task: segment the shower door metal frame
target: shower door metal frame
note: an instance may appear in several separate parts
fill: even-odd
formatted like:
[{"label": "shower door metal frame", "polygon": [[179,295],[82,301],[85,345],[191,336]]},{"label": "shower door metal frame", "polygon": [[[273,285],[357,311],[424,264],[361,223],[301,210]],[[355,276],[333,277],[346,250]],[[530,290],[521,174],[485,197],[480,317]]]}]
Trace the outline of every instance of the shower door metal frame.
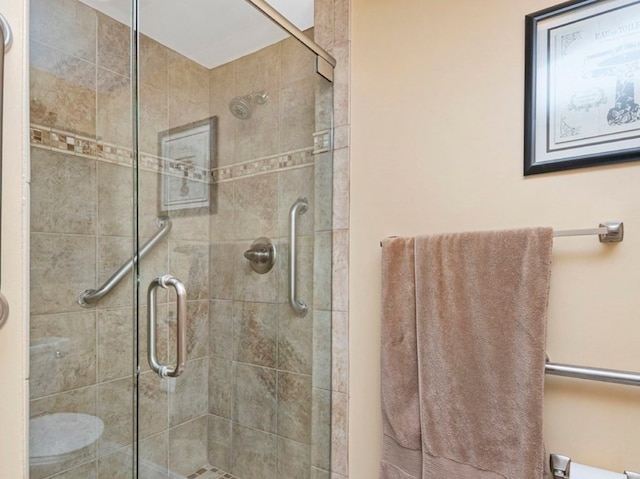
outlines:
[{"label": "shower door metal frame", "polygon": [[316,72],[332,83],[334,79],[334,69],[337,63],[335,58],[320,46],[306,35],[301,30],[274,8],[264,0],[245,0],[250,4],[277,24],[287,32],[299,41],[316,55]]}]

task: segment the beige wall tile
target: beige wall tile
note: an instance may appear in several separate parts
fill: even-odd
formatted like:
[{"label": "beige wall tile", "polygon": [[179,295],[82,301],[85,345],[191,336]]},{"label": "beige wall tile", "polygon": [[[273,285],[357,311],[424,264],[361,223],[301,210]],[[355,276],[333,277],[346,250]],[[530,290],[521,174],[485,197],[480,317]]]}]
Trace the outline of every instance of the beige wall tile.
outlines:
[{"label": "beige wall tile", "polygon": [[96,127],[96,65],[33,41],[31,45],[30,54],[30,80],[31,122],[40,125],[58,128],[66,131],[83,135],[91,138],[95,137]]},{"label": "beige wall tile", "polygon": [[331,471],[344,475],[349,475],[348,462],[348,394],[334,392],[332,395],[331,420]]},{"label": "beige wall tile", "polygon": [[168,427],[168,401],[169,391],[176,379],[161,379],[155,372],[149,371],[140,375],[140,382],[139,386],[140,396],[140,409],[139,424],[140,436],[146,438],[164,432]]},{"label": "beige wall tile", "polygon": [[[208,370],[209,362],[207,358],[203,358],[186,362],[184,373],[175,380],[175,393],[169,394],[169,426],[173,427],[207,414],[208,404]],[[206,430],[205,432],[204,439],[206,442]]]},{"label": "beige wall tile", "polygon": [[278,318],[278,359],[277,368],[280,370],[310,375],[312,372],[312,357],[315,357],[315,352],[312,347],[315,336],[314,330],[315,316],[311,311],[306,317],[302,318],[298,317],[292,310],[289,304],[280,304]]},{"label": "beige wall tile", "polygon": [[323,389],[313,388],[312,393],[312,437],[311,462],[312,466],[322,470],[330,470],[331,460],[331,392]]},{"label": "beige wall tile", "polygon": [[314,41],[327,50],[333,46],[335,36],[334,31],[335,24],[334,19],[334,0],[315,0],[314,3]]},{"label": "beige wall tile", "polygon": [[150,87],[155,90],[162,92],[166,95],[168,84],[168,48],[149,37],[145,35],[139,35],[139,48],[140,50],[138,58],[139,64],[139,80],[142,85]]},{"label": "beige wall tile", "polygon": [[169,49],[167,53],[168,75],[168,88],[169,124],[170,128],[180,126],[209,117],[209,71],[196,63]]},{"label": "beige wall tile", "polygon": [[315,75],[316,60],[315,55],[296,39],[292,38],[288,38],[281,42],[281,80],[283,86],[296,83],[302,80],[310,83]]},{"label": "beige wall tile", "polygon": [[346,42],[342,42],[335,45],[331,52],[336,59],[337,63],[334,74],[333,92],[334,100],[334,121],[336,126],[346,125],[350,123],[349,110],[348,106],[350,97],[350,43]]},{"label": "beige wall tile", "polygon": [[281,438],[277,438],[276,463],[276,476],[280,479],[310,479],[311,470],[310,469],[310,446],[293,441]]},{"label": "beige wall tile", "polygon": [[242,239],[253,240],[261,236],[274,237],[278,232],[278,176],[274,174],[269,174],[235,181],[234,200],[234,233],[236,239]]},{"label": "beige wall tile", "polygon": [[244,95],[251,92],[244,92],[238,91],[235,79],[235,61],[210,70],[210,115],[218,117],[217,152],[218,166],[225,166],[235,163],[235,145],[236,141],[235,132],[237,122],[241,121],[232,115],[229,109],[229,103],[234,97]]},{"label": "beige wall tile", "polygon": [[122,309],[97,310],[97,374],[98,382],[103,382],[132,375],[134,358],[133,351],[133,343],[132,339],[134,331],[133,308],[124,308]]},{"label": "beige wall tile", "polygon": [[127,77],[130,77],[131,67],[131,32],[130,28],[108,16],[98,12],[97,59],[98,66]]},{"label": "beige wall tile", "polygon": [[230,420],[211,415],[209,415],[208,432],[208,463],[226,471],[231,471],[231,466],[232,424]]},{"label": "beige wall tile", "polygon": [[127,148],[132,149],[132,136],[131,113],[132,106],[131,91],[131,84],[129,78],[102,68],[98,68],[97,87],[97,116],[96,133],[99,140]]},{"label": "beige wall tile", "polygon": [[332,474],[328,471],[320,469],[315,467],[311,467],[311,479],[334,479]]},{"label": "beige wall tile", "polygon": [[307,445],[311,444],[312,398],[312,381],[310,376],[278,371],[277,430],[278,435]]},{"label": "beige wall tile", "polygon": [[[209,301],[205,299],[200,301],[188,301],[187,306],[187,356],[190,360],[209,356]],[[174,341],[176,320],[176,303],[169,303],[169,320],[172,327],[171,332],[173,333],[170,337],[169,344],[171,357],[175,357],[176,342]]]},{"label": "beige wall tile", "polygon": [[169,269],[170,273],[182,281],[187,286],[187,300],[201,300],[208,299],[209,289],[209,281],[207,269],[200,266],[209,264],[209,248],[207,244],[181,241],[170,241],[169,246]]},{"label": "beige wall tile", "polygon": [[209,315],[209,356],[230,359],[233,358],[233,301],[210,300]]},{"label": "beige wall tile", "polygon": [[31,0],[30,5],[30,27],[31,41],[41,43],[62,51],[70,55],[95,63],[96,57],[96,36],[97,14],[95,10],[76,0]]},{"label": "beige wall tile", "polygon": [[210,228],[210,241],[228,241],[234,239],[234,230],[233,228],[234,214],[233,200],[234,182],[226,182],[212,185],[213,193],[212,197],[213,203],[209,220]]},{"label": "beige wall tile", "polygon": [[133,440],[133,413],[132,409],[133,391],[133,378],[129,377],[104,383],[98,385],[97,404],[97,413],[104,423],[106,427],[98,441],[98,458],[107,455],[131,444]]},{"label": "beige wall tile", "polygon": [[236,243],[213,243],[210,247],[210,298],[230,300],[234,298],[236,277],[241,273],[235,270],[240,261],[235,255],[242,253]]},{"label": "beige wall tile", "polygon": [[332,313],[328,311],[319,311],[315,310],[313,317],[313,343],[312,347],[313,355],[313,387],[329,390],[331,386],[332,363],[331,322]]},{"label": "beige wall tile", "polygon": [[98,459],[98,477],[100,478],[108,477],[111,479],[127,479],[133,476],[133,472],[132,467],[133,463],[130,448],[125,448]]},{"label": "beige wall tile", "polygon": [[332,153],[328,152],[314,155],[314,209],[315,213],[314,228],[315,232],[331,230],[333,219],[333,201],[334,195],[333,186],[334,178]]},{"label": "beige wall tile", "polygon": [[209,362],[209,375],[208,380],[209,390],[209,412],[214,415],[225,418],[231,419],[232,415],[233,376],[232,365],[232,361],[217,357],[210,357]]},{"label": "beige wall tile", "polygon": [[235,475],[244,479],[261,479],[265,477],[275,477],[275,454],[276,448],[275,437],[267,433],[248,428],[235,424],[233,424],[232,463],[231,472]]},{"label": "beige wall tile", "polygon": [[272,433],[276,433],[276,406],[277,402],[276,395],[276,370],[233,362],[234,375],[233,396],[233,421],[245,426]]},{"label": "beige wall tile", "polygon": [[96,188],[96,162],[82,158],[37,148],[31,148],[31,232],[86,234],[95,234],[97,217],[95,192]]},{"label": "beige wall tile", "polygon": [[336,230],[333,235],[333,260],[332,287],[333,309],[336,311],[348,311],[349,301],[349,292],[348,288],[349,272],[348,264],[349,246],[349,230]]},{"label": "beige wall tile", "polygon": [[270,303],[244,302],[236,302],[233,309],[234,323],[234,361],[275,368],[277,359],[277,329],[278,305]]},{"label": "beige wall tile", "polygon": [[333,227],[337,230],[341,229],[346,230],[349,226],[349,196],[350,182],[349,159],[349,148],[343,148],[334,151],[333,198]]},{"label": "beige wall tile", "polygon": [[208,456],[207,442],[208,420],[208,416],[201,416],[201,417],[172,429],[169,432],[169,468],[172,473],[186,475],[192,473],[207,462]]},{"label": "beige wall tile", "polygon": [[[78,311],[82,309],[76,302],[77,295],[86,289],[95,288],[96,280],[96,249],[95,238],[90,236],[60,235],[33,233],[31,237],[30,252],[31,256],[30,279],[30,296],[31,314],[45,314],[69,311]],[[66,278],[61,283],[60,278]]]},{"label": "beige wall tile", "polygon": [[168,96],[182,102],[191,102],[209,105],[209,71],[204,67],[172,50],[167,50],[167,57],[168,81]]},{"label": "beige wall tile", "polygon": [[349,355],[348,346],[349,342],[348,319],[348,312],[334,311],[332,315],[331,342],[331,380],[331,389],[336,392],[347,394],[349,390],[348,374],[349,370]]},{"label": "beige wall tile", "polygon": [[97,479],[97,461],[92,461],[88,463],[71,469],[70,469],[55,476],[51,479],[73,479],[77,478],[90,479]]},{"label": "beige wall tile", "polygon": [[96,318],[94,310],[75,313],[31,316],[31,333],[32,343],[41,345],[53,342],[57,343],[54,348],[43,347],[34,352],[32,360],[33,367],[30,379],[31,398],[37,398],[78,388],[91,385],[96,383]]},{"label": "beige wall tile", "polygon": [[169,236],[171,240],[200,241],[208,242],[210,230],[209,223],[209,212],[208,208],[203,208],[195,212],[188,211],[180,212],[170,212],[169,214],[173,222],[173,226]]},{"label": "beige wall tile", "polygon": [[98,179],[97,188],[98,214],[98,235],[104,235],[131,236],[133,231],[133,220],[132,181],[133,173],[132,168],[115,165],[104,162],[97,162],[97,175]]},{"label": "beige wall tile", "polygon": [[160,174],[148,171],[139,171],[139,178],[138,192],[139,198],[138,203],[139,225],[140,233],[145,239],[154,236],[157,232],[159,228],[158,223],[158,218],[165,215],[159,213],[160,196],[160,188],[159,184],[160,180]]},{"label": "beige wall tile", "polygon": [[314,242],[313,293],[313,305],[316,310],[324,310],[328,311],[332,309],[332,274],[331,270],[332,266],[331,260],[332,250],[332,236],[331,232],[320,232],[315,235]]},{"label": "beige wall tile", "polygon": [[140,113],[139,114],[139,136],[140,150],[148,154],[160,156],[159,143],[159,134],[169,129],[168,106],[168,99],[166,86],[162,89],[158,89],[149,84],[141,83],[139,90]]},{"label": "beige wall tile", "polygon": [[168,431],[161,433],[141,441],[139,449],[140,464],[139,469],[139,479],[156,479],[160,473],[161,476],[165,471],[168,471],[168,458],[169,436]]},{"label": "beige wall tile", "polygon": [[280,96],[280,151],[289,151],[313,146],[313,133],[315,130],[315,95],[316,87],[314,83],[311,79],[303,79],[296,82],[283,85]]}]

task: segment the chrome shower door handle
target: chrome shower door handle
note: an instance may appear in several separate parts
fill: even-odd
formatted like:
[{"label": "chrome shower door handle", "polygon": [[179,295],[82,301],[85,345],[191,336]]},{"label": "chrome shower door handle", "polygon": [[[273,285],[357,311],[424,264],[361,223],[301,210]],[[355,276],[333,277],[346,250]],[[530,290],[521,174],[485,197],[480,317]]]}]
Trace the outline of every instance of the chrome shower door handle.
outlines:
[{"label": "chrome shower door handle", "polygon": [[[148,321],[148,361],[150,366],[161,378],[174,377],[180,376],[184,370],[187,357],[186,336],[187,338],[187,318],[186,289],[183,283],[178,279],[170,275],[163,275],[153,280],[149,285],[147,295]],[[159,286],[165,289],[172,287],[175,289],[177,297],[177,357],[175,366],[163,365],[158,362],[156,354],[156,291]]]},{"label": "chrome shower door handle", "polygon": [[308,209],[308,202],[306,198],[302,197],[295,201],[290,210],[289,248],[289,301],[292,308],[298,316],[305,317],[308,311],[308,306],[303,302],[297,299],[297,285],[296,274],[297,254],[296,233],[297,215],[305,213]]},{"label": "chrome shower door handle", "polygon": [[[12,41],[12,33],[8,23],[4,17],[0,14],[0,73],[0,222],[1,224],[2,202],[2,145],[3,127],[2,129],[3,106],[4,74],[4,61],[5,53],[10,49]],[[9,312],[9,307],[8,302],[4,295],[0,292],[0,326],[1,328],[8,318]]]}]

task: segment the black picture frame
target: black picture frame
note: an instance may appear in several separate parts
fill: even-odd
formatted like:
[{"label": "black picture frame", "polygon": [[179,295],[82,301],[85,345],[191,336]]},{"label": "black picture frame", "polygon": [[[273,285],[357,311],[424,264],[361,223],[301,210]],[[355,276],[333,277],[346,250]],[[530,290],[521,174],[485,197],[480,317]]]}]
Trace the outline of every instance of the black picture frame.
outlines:
[{"label": "black picture frame", "polygon": [[525,120],[524,143],[524,176],[529,175],[616,163],[640,160],[640,0],[573,0],[525,16]]}]

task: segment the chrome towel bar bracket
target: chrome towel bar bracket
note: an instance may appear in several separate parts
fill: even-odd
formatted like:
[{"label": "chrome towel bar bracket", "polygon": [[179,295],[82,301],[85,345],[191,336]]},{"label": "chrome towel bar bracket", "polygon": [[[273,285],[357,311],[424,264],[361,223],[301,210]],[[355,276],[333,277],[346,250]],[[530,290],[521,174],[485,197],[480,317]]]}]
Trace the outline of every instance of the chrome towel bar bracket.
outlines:
[{"label": "chrome towel bar bracket", "polygon": [[[571,458],[558,454],[550,454],[550,467],[553,479],[570,479],[571,475]],[[623,471],[627,479],[640,479],[640,474],[629,471]]]}]

